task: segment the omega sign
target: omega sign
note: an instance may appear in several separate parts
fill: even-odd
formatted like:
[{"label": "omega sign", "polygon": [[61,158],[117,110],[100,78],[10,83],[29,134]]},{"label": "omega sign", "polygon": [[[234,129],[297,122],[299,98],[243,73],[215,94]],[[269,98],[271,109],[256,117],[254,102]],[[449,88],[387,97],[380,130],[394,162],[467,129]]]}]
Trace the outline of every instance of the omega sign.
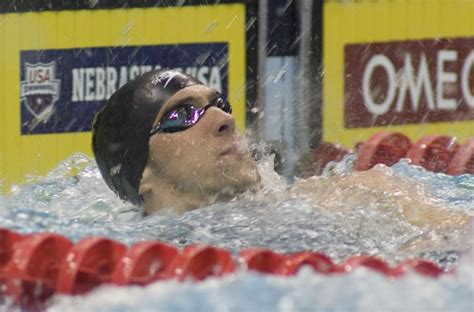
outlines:
[{"label": "omega sign", "polygon": [[345,46],[345,100],[344,115],[346,128],[353,128],[377,126],[386,126],[394,124],[413,124],[448,121],[474,120],[474,38],[463,38],[461,39],[445,39],[365,44],[353,44]]}]

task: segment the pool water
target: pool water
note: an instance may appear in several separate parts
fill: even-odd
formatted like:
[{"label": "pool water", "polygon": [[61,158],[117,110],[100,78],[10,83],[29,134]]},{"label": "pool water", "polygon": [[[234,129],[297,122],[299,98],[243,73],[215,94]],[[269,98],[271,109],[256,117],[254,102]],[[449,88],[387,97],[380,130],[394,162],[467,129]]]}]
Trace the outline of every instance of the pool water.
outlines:
[{"label": "pool water", "polygon": [[0,197],[0,226],[22,233],[55,232],[66,236],[75,242],[90,235],[106,236],[130,244],[143,240],[162,240],[181,247],[196,243],[223,247],[235,253],[242,249],[259,246],[282,252],[311,250],[324,252],[336,261],[340,261],[351,255],[364,253],[377,256],[391,263],[407,258],[424,258],[434,261],[447,270],[455,267],[455,274],[447,274],[438,279],[428,278],[412,272],[399,279],[391,280],[376,272],[362,268],[341,276],[324,276],[304,267],[295,277],[271,276],[242,271],[224,278],[211,278],[202,282],[187,282],[163,281],[144,287],[125,287],[103,286],[84,296],[54,298],[50,309],[54,311],[120,311],[124,310],[159,311],[189,310],[194,311],[269,311],[320,310],[337,311],[398,310],[471,311],[474,307],[474,221],[444,233],[436,227],[413,224],[387,208],[400,209],[397,198],[415,200],[421,204],[442,206],[447,210],[473,217],[474,213],[474,176],[465,175],[455,177],[425,171],[402,160],[391,168],[380,166],[373,170],[386,181],[392,181],[414,187],[387,189],[381,194],[374,195],[373,190],[348,186],[334,177],[358,178],[363,186],[364,175],[369,178],[370,172],[354,173],[351,166],[356,156],[348,155],[339,163],[327,167],[323,177],[315,177],[310,181],[327,195],[313,199],[290,192],[284,180],[272,171],[272,160],[269,156],[258,163],[264,187],[258,194],[245,194],[229,203],[220,203],[177,216],[167,211],[144,218],[140,209],[120,200],[106,187],[93,160],[82,154],[76,154],[63,162],[46,177],[30,177],[29,182],[12,190],[12,195]]}]

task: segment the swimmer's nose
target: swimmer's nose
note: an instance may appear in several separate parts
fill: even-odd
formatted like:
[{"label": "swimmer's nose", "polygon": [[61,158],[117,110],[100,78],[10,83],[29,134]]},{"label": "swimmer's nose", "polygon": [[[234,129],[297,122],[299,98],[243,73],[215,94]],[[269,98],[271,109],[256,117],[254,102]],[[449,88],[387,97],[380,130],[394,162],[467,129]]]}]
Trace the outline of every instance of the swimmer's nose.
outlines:
[{"label": "swimmer's nose", "polygon": [[213,134],[216,136],[222,136],[234,133],[236,125],[235,124],[235,120],[232,115],[223,112],[219,109],[215,109],[219,112],[215,112],[218,116],[215,121],[213,125]]}]

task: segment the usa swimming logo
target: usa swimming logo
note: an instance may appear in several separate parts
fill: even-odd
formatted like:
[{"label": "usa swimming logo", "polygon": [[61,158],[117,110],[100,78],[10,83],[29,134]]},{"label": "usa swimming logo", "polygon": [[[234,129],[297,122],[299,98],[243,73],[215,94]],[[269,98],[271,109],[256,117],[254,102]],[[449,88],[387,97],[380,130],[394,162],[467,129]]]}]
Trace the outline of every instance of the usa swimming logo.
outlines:
[{"label": "usa swimming logo", "polygon": [[54,112],[54,104],[59,99],[60,91],[60,80],[56,79],[56,64],[54,61],[49,63],[42,63],[40,62],[33,64],[25,62],[24,75],[25,80],[21,81],[21,100],[26,110],[34,116],[34,120],[29,125],[30,129],[34,128],[40,121],[46,121]]}]

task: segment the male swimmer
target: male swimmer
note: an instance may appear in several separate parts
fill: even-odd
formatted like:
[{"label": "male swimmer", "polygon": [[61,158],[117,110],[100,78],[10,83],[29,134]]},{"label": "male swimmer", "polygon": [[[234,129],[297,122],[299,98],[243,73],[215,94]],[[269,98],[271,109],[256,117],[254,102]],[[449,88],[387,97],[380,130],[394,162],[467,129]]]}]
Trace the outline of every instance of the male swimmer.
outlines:
[{"label": "male swimmer", "polygon": [[[219,201],[226,201],[245,191],[259,189],[261,179],[255,162],[236,128],[230,104],[215,91],[205,86],[194,78],[180,72],[171,70],[149,72],[126,84],[115,93],[96,117],[93,126],[93,148],[98,166],[108,186],[122,198],[135,204],[143,206],[146,214],[152,214],[165,208],[181,213]],[[439,234],[433,236],[438,244],[449,246],[444,238],[465,226],[471,216],[466,213],[447,209],[432,201],[421,184],[409,181],[376,169],[363,172],[355,172],[349,175],[299,180],[284,194],[274,194],[276,200],[296,196],[314,201],[314,205],[329,213],[341,212],[375,202],[377,211],[409,222],[421,229],[420,240],[415,243],[417,249],[421,243],[437,244],[424,236],[434,231]],[[334,202],[342,203],[339,207]],[[414,246],[403,246],[408,249]]]},{"label": "male swimmer", "polygon": [[93,149],[98,166],[107,185],[123,199],[144,207],[145,213],[149,215],[165,207],[180,213],[218,201],[232,198],[238,194],[259,186],[260,178],[256,164],[236,127],[230,104],[215,91],[205,86],[194,78],[175,70],[156,70],[147,73],[126,84],[113,94],[105,106],[96,116],[93,127]]}]

